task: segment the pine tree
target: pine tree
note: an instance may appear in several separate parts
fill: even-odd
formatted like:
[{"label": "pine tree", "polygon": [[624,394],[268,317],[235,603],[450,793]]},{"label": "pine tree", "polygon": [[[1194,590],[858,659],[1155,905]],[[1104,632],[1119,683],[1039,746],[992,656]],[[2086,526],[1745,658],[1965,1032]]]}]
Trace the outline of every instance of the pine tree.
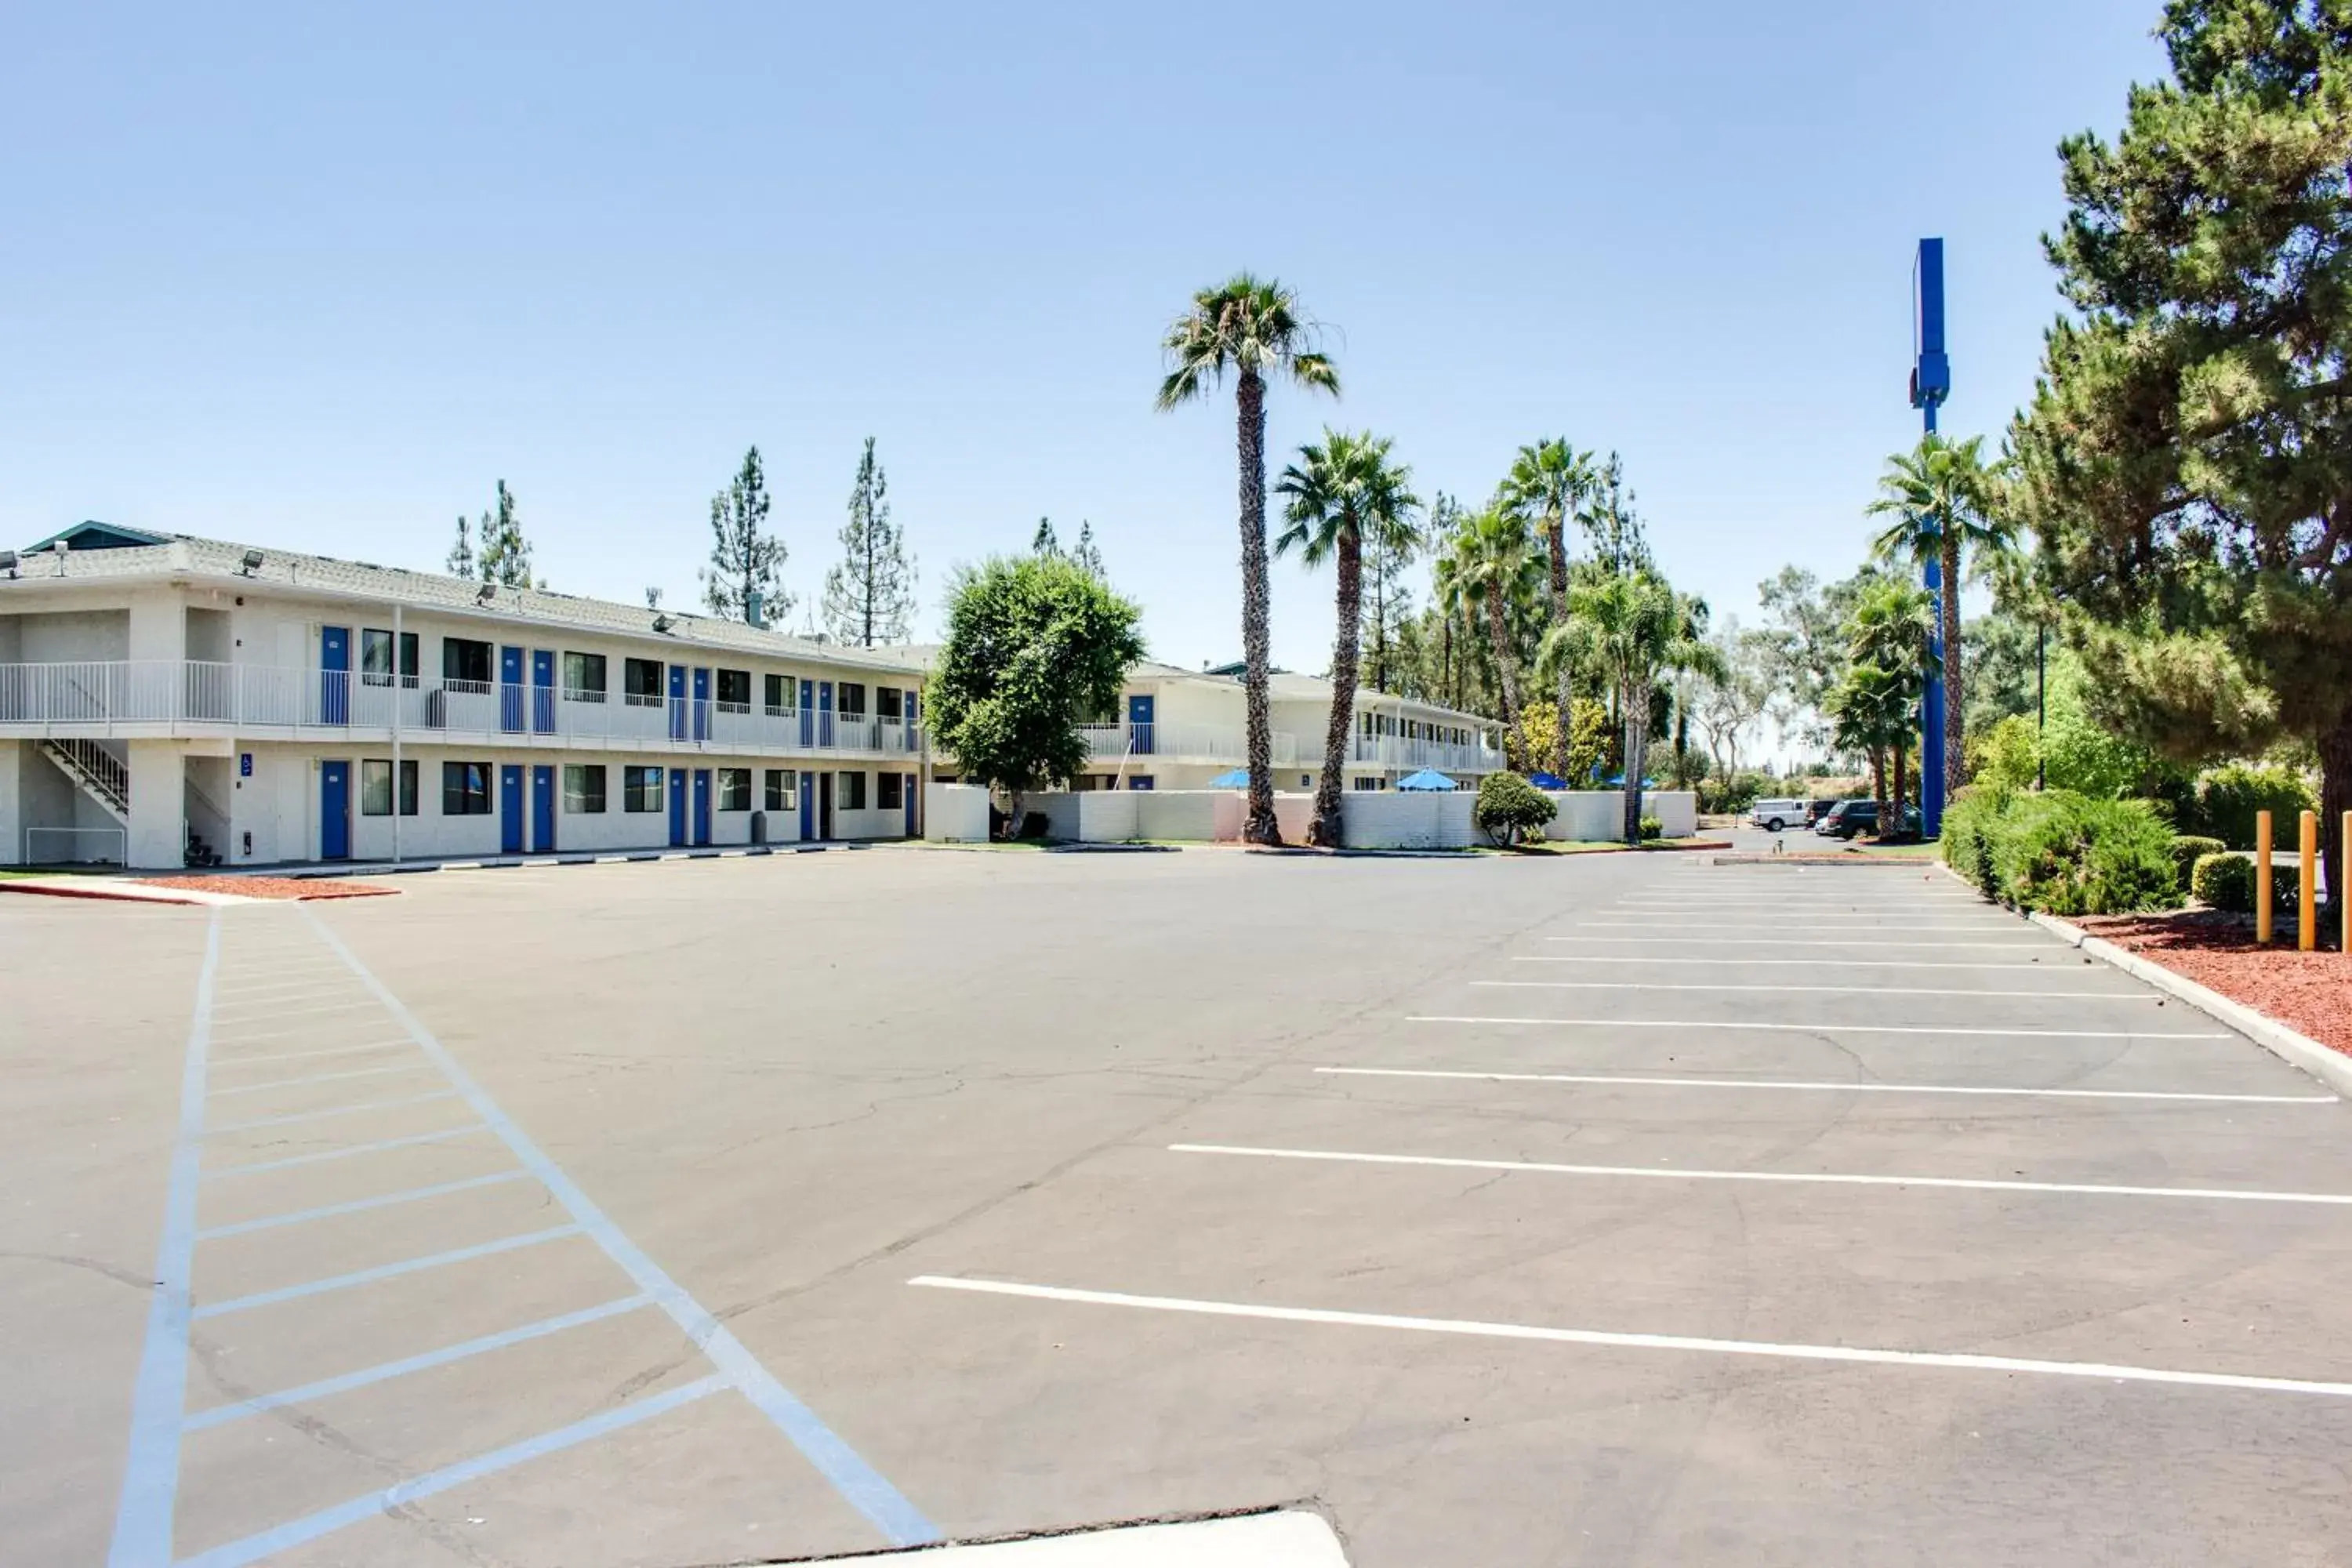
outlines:
[{"label": "pine tree", "polygon": [[717,616],[750,622],[751,597],[761,598],[762,624],[770,624],[787,616],[794,601],[780,585],[780,570],[789,552],[783,542],[764,530],[771,505],[758,447],[751,447],[736,477],[711,499],[709,515],[713,542],[709,562],[700,574],[707,607]]},{"label": "pine tree", "polygon": [[1041,557],[1058,557],[1062,553],[1055,531],[1049,518],[1041,516],[1032,541],[1032,553]]},{"label": "pine tree", "polygon": [[648,585],[644,591],[647,609],[659,610],[663,589],[658,586]]},{"label": "pine tree", "polygon": [[456,519],[456,540],[446,561],[446,569],[450,575],[464,579],[474,578],[477,568],[477,560],[472,544],[469,520],[462,513]]},{"label": "pine tree", "polygon": [[1108,581],[1102,558],[1092,533],[1090,521],[1082,520],[1081,531],[1069,555],[1072,561],[1097,579]]},{"label": "pine tree", "polygon": [[[1362,570],[1362,638],[1365,683],[1370,689],[1391,692],[1398,668],[1397,644],[1402,628],[1412,617],[1412,595],[1406,576],[1429,540],[1418,525],[1410,529],[1369,533],[1364,542]],[[1459,507],[1442,493],[1430,511],[1434,518],[1444,507],[1449,526]]]},{"label": "pine tree", "polygon": [[530,587],[532,584],[530,546],[521,531],[513,496],[503,479],[497,481],[495,510],[485,514],[479,525],[480,547],[478,568],[481,580],[513,588]]},{"label": "pine tree", "polygon": [[915,604],[916,566],[905,552],[903,535],[890,521],[886,477],[877,459],[873,437],[866,441],[848,505],[848,517],[839,535],[845,559],[826,574],[823,608],[827,626],[839,642],[864,646],[903,640],[909,633]]}]

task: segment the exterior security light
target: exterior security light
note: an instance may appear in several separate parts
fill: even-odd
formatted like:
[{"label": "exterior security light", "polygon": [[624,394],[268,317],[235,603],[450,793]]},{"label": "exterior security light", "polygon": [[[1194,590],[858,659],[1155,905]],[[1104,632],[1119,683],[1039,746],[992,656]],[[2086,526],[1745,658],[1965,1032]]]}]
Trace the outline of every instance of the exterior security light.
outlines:
[{"label": "exterior security light", "polygon": [[263,565],[265,559],[264,552],[258,549],[248,549],[243,553],[241,575],[252,576]]},{"label": "exterior security light", "polygon": [[498,585],[494,583],[484,583],[478,590],[477,595],[478,604],[488,604],[495,596]]},{"label": "exterior security light", "polygon": [[16,578],[18,556],[14,550],[0,550],[0,571],[5,571],[11,579]]},{"label": "exterior security light", "polygon": [[675,624],[671,618],[665,614],[657,614],[653,620],[652,628],[656,633],[667,634]]}]

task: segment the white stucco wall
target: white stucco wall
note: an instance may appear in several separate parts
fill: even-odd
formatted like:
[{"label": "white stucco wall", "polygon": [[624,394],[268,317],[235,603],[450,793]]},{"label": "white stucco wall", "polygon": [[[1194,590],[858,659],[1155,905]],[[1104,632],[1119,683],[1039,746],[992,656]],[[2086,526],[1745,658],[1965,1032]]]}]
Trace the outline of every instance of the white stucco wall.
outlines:
[{"label": "white stucco wall", "polygon": [[924,824],[926,839],[943,842],[986,842],[989,837],[989,791],[977,785],[929,784],[926,795]]},{"label": "white stucco wall", "polygon": [[1472,792],[1350,792],[1341,798],[1346,847],[1357,848],[1460,848],[1479,841],[1473,819],[1475,797]]}]

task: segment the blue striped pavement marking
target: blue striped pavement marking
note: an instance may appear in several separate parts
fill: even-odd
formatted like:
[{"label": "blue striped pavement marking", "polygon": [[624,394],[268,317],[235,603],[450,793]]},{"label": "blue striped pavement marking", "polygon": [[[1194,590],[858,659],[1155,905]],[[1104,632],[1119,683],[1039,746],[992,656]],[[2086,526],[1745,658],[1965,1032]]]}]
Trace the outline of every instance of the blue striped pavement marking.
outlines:
[{"label": "blue striped pavement marking", "polygon": [[260,1119],[204,1129],[199,1136],[209,1137],[227,1133],[333,1118],[406,1106],[458,1097],[456,1089],[445,1089],[388,1100],[353,1104]]},{"label": "blue striped pavement marking", "polygon": [[185,1420],[184,1429],[193,1433],[259,1413],[336,1394],[627,1313],[651,1304],[651,1298],[638,1293],[592,1308],[550,1318],[437,1350],[192,1414]]},{"label": "blue striped pavement marking", "polygon": [[192,1304],[190,1295],[210,1020],[221,945],[221,915],[216,906],[209,914],[183,1073],[181,1108],[145,1337],[134,1388],[129,1452],[109,1558],[110,1568],[148,1568],[171,1563]]},{"label": "blue striped pavement marking", "polygon": [[725,1375],[716,1375],[596,1415],[526,1440],[400,1483],[180,1561],[179,1568],[239,1568],[351,1525],[519,1464],[567,1448],[667,1413],[731,1386]]},{"label": "blue striped pavement marking", "polygon": [[438,1196],[528,1179],[530,1173],[516,1169],[298,1211],[265,1216],[204,1228],[194,1233],[199,1240],[223,1238],[325,1218],[424,1201]]},{"label": "blue striped pavement marking", "polygon": [[568,1224],[426,1256],[194,1307],[191,1317],[199,1321],[318,1294],[337,1291],[583,1234],[580,1225]]},{"label": "blue striped pavement marking", "polygon": [[940,1541],[940,1533],[903,1495],[768,1371],[729,1330],[659,1268],[541,1151],[471,1079],[437,1039],[311,910],[299,909],[324,942],[338,953],[415,1042],[439,1065],[479,1118],[494,1129],[523,1166],[541,1181],[588,1234],[671,1317],[733,1385],[778,1427],[829,1481],[895,1545],[912,1545]]},{"label": "blue striped pavement marking", "polygon": [[380,1067],[242,1084],[210,1091],[214,1099],[291,1088],[425,1070],[428,1063],[412,1062]]},{"label": "blue striped pavement marking", "polygon": [[348,1158],[385,1150],[447,1141],[471,1132],[487,1131],[486,1123],[471,1121],[448,1129],[338,1148],[321,1152],[215,1168],[202,1173],[205,1180],[256,1173]]}]

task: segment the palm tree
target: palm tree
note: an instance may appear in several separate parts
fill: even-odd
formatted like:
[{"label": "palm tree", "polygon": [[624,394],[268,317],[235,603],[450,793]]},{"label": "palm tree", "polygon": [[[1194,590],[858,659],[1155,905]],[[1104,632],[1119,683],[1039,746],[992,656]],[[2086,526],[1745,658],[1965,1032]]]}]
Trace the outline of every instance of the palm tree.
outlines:
[{"label": "palm tree", "polygon": [[1848,623],[1849,652],[1854,666],[1868,668],[1884,682],[1872,700],[1900,704],[1905,716],[1885,742],[1894,750],[1893,816],[1882,812],[1877,831],[1882,838],[1900,836],[1905,801],[1905,762],[1908,737],[1916,731],[1912,719],[1938,665],[1933,597],[1926,589],[1891,580],[1866,590],[1856,605]]},{"label": "palm tree", "polygon": [[[1566,539],[1567,524],[1597,492],[1601,473],[1591,453],[1577,451],[1563,438],[1555,437],[1520,447],[1502,487],[1508,505],[1541,527],[1549,551],[1551,630],[1556,632],[1567,623],[1568,614],[1569,553]],[[1562,661],[1556,672],[1556,700],[1559,722],[1550,771],[1563,777],[1567,774],[1571,698],[1570,666]]]},{"label": "palm tree", "polygon": [[1874,664],[1852,665],[1826,700],[1835,745],[1866,755],[1873,775],[1874,797],[1882,838],[1888,833],[1887,753],[1891,747],[1895,755],[1895,814],[1899,816],[1902,806],[1904,750],[1910,738],[1917,706],[1904,682]]},{"label": "palm tree", "polygon": [[1343,841],[1342,791],[1351,740],[1360,634],[1362,556],[1368,542],[1376,548],[1401,549],[1418,538],[1413,521],[1422,503],[1410,490],[1410,468],[1391,463],[1390,439],[1327,429],[1323,442],[1300,447],[1300,462],[1286,467],[1274,488],[1289,500],[1284,512],[1286,526],[1274,543],[1277,556],[1297,548],[1307,567],[1335,559],[1338,568],[1335,645],[1330,675],[1332,697],[1309,843],[1338,848]]},{"label": "palm tree", "polygon": [[[1543,569],[1522,518],[1503,505],[1492,505],[1468,519],[1454,542],[1452,569],[1446,587],[1468,616],[1485,619],[1496,668],[1507,750],[1517,752],[1520,705],[1517,663],[1509,625],[1513,607],[1538,594]],[[1523,765],[1524,759],[1512,757],[1514,763]]]},{"label": "palm tree", "polygon": [[1244,839],[1271,846],[1282,842],[1274,811],[1268,694],[1269,615],[1265,526],[1265,393],[1268,375],[1286,377],[1300,387],[1339,395],[1339,378],[1331,360],[1315,349],[1316,327],[1300,310],[1295,294],[1278,282],[1243,272],[1214,287],[1202,289],[1165,332],[1162,347],[1170,366],[1156,399],[1163,412],[1204,396],[1230,373],[1235,377],[1247,761],[1250,781]]},{"label": "palm tree", "polygon": [[1958,791],[1965,775],[1965,699],[1959,599],[1964,558],[1996,557],[2014,548],[2015,529],[1994,503],[1999,479],[1982,458],[1980,436],[1954,443],[1929,432],[1912,452],[1890,455],[1879,482],[1880,496],[1865,509],[1869,515],[1892,515],[1895,520],[1873,542],[1875,553],[1885,561],[1939,565],[1941,587],[1940,644],[1947,690],[1944,717],[1945,786],[1948,795]]},{"label": "palm tree", "polygon": [[1643,775],[1653,695],[1662,676],[1686,670],[1724,679],[1720,655],[1705,638],[1708,610],[1703,600],[1677,593],[1654,572],[1640,570],[1587,574],[1570,586],[1568,622],[1546,636],[1538,652],[1538,668],[1553,671],[1566,659],[1604,672],[1624,722],[1623,837],[1627,844],[1640,844]]}]

